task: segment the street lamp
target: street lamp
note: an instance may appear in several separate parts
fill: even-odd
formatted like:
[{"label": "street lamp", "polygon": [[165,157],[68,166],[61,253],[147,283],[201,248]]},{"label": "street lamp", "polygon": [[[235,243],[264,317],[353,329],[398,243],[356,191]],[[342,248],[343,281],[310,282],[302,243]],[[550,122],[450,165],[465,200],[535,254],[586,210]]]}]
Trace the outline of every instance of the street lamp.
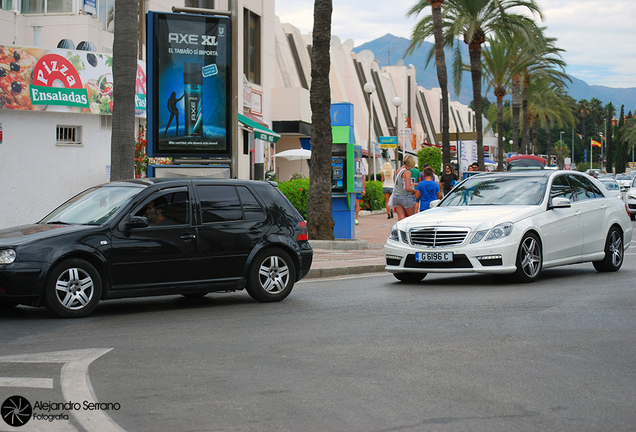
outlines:
[{"label": "street lamp", "polygon": [[605,136],[604,136],[603,132],[598,132],[598,134],[602,137],[601,144],[600,161],[601,159],[601,173],[605,172],[604,171],[603,164],[603,156]]},{"label": "street lamp", "polygon": [[364,91],[368,94],[369,98],[369,119],[368,132],[369,130],[368,139],[368,148],[369,152],[373,151],[373,168],[372,173],[373,171],[373,176],[372,180],[376,181],[376,172],[375,151],[374,147],[372,151],[372,123],[373,101],[372,94],[375,90],[375,86],[372,82],[367,82],[364,86]]},{"label": "street lamp", "polygon": [[395,135],[398,142],[396,149],[395,159],[396,163],[396,171],[399,170],[398,160],[399,154],[399,142],[398,133],[399,107],[400,107],[402,103],[402,99],[397,96],[393,98],[392,103],[396,108],[396,114]]}]

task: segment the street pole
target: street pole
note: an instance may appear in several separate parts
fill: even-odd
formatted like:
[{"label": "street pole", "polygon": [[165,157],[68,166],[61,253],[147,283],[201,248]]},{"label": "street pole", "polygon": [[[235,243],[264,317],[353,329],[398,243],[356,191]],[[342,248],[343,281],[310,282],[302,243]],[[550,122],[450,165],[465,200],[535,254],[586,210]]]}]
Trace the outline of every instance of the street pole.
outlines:
[{"label": "street pole", "polygon": [[373,163],[373,167],[372,172],[373,172],[373,176],[371,180],[376,181],[376,170],[375,151],[374,147],[372,151],[372,123],[373,101],[372,94],[375,89],[375,84],[368,82],[364,86],[364,90],[369,96],[369,126],[368,131],[369,129],[368,140],[368,150],[369,152],[373,151],[373,155],[372,159]]},{"label": "street pole", "polygon": [[[563,138],[564,131],[560,131],[560,143],[562,149],[564,146]],[[560,169],[564,168],[564,166],[561,166]],[[558,156],[557,158],[557,165],[558,163]],[[547,156],[550,157],[550,155]]]},{"label": "street pole", "polygon": [[574,134],[574,130],[572,126],[572,159],[571,166],[573,170],[574,168]]},{"label": "street pole", "polygon": [[399,108],[402,103],[402,99],[396,96],[392,101],[392,103],[396,108],[396,115],[395,134],[397,142],[395,157],[396,167],[396,171],[400,170],[399,169]]}]

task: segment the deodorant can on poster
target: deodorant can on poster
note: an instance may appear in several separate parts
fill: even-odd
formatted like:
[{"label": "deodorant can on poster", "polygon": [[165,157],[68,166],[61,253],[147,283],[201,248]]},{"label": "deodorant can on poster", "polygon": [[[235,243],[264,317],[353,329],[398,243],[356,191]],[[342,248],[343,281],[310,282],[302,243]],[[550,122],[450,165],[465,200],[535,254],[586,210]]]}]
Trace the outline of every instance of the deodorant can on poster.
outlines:
[{"label": "deodorant can on poster", "polygon": [[201,110],[202,104],[202,65],[199,63],[184,63],[184,70],[185,108],[186,106],[185,123],[185,131],[187,136],[202,136],[202,114]]}]

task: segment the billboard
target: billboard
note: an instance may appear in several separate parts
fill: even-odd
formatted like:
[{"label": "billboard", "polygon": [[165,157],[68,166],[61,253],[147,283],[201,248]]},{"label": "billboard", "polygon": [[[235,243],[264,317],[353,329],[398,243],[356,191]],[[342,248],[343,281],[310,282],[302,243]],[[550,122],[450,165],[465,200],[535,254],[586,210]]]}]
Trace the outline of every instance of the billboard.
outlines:
[{"label": "billboard", "polygon": [[232,130],[231,65],[231,22],[229,17],[157,12],[148,12],[148,64],[147,68],[148,130],[148,144],[149,156],[162,157],[231,157]]},{"label": "billboard", "polygon": [[[10,109],[14,110],[66,112],[105,115],[112,115],[113,100],[112,56],[86,51],[0,45],[0,109]],[[136,116],[145,117],[146,96],[145,79],[145,62],[139,60],[137,65],[136,108]]]}]

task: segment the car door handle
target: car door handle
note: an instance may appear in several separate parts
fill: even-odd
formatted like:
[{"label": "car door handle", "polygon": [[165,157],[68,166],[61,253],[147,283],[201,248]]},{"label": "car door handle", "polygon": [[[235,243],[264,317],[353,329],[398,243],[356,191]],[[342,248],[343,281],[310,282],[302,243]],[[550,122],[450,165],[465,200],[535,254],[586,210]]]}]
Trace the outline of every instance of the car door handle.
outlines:
[{"label": "car door handle", "polygon": [[192,234],[185,234],[180,237],[180,238],[185,241],[190,241],[196,239],[196,235]]},{"label": "car door handle", "polygon": [[574,213],[575,216],[580,216],[581,212],[580,210],[576,210]]},{"label": "car door handle", "polygon": [[252,228],[249,230],[250,234],[257,234],[261,233],[262,230],[257,228]]}]

